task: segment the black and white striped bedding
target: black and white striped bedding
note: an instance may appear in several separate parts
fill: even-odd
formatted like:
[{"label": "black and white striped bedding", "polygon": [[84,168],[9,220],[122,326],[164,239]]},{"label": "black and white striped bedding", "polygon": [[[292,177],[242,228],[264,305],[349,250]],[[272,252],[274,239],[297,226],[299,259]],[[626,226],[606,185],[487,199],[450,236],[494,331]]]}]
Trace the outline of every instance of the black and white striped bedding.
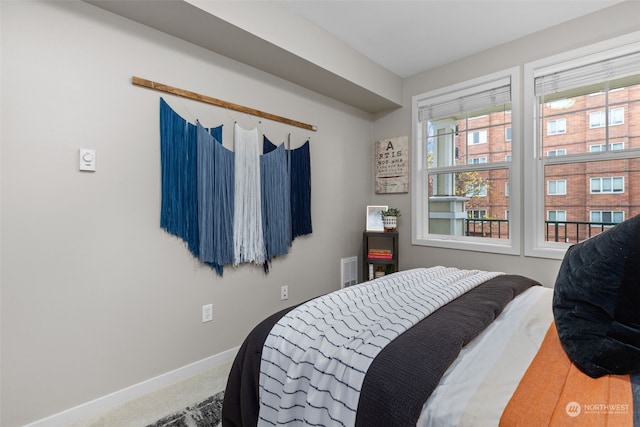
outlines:
[{"label": "black and white striped bedding", "polygon": [[224,425],[323,425],[415,425],[423,404],[461,348],[481,332],[515,296],[536,283],[523,277],[436,267],[407,271],[336,292],[306,303],[295,309],[278,313],[256,327],[243,344],[235,361],[227,386],[223,415]]},{"label": "black and white striped bedding", "polygon": [[329,420],[335,425],[344,426],[354,425],[361,387],[371,362],[386,345],[415,324],[456,298],[489,279],[496,277],[500,273],[440,267],[409,270],[378,279],[365,286],[346,288],[311,301],[288,313],[275,325],[264,344],[260,376],[260,413],[258,425],[291,425],[297,423],[308,425],[318,425]]}]

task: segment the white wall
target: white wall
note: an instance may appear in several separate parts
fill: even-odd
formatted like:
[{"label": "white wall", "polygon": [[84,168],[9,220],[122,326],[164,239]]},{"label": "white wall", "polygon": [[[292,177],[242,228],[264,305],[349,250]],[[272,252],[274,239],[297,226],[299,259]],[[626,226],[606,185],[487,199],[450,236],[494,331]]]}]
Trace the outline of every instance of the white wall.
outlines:
[{"label": "white wall", "polygon": [[[359,253],[366,209],[371,193],[371,116],[274,77],[81,2],[0,2],[2,34],[1,128],[1,426],[11,427],[37,420],[240,345],[242,339],[259,320],[281,308],[330,291],[339,287],[339,259]],[[313,235],[296,239],[289,255],[275,261],[268,276],[257,266],[228,267],[222,279],[192,258],[181,241],[160,230],[159,92],[131,85],[130,78],[135,75],[316,125],[316,133],[264,120],[258,127],[274,142],[283,141],[290,132],[293,148],[311,136]],[[198,117],[205,126],[225,125],[225,145],[230,146],[233,121],[250,128],[256,120],[238,113],[166,95],[167,101],[190,122]],[[88,174],[77,170],[78,148],[97,149],[97,172]],[[201,324],[201,306],[213,302],[214,321]],[[280,285],[289,285],[289,301],[279,301]]]},{"label": "white wall", "polygon": [[[388,114],[380,114],[374,122],[374,140],[403,135],[411,135],[411,108],[412,96],[488,74],[586,45],[640,30],[640,2],[633,0],[621,3],[603,10],[535,34],[417,75],[405,80],[403,90],[403,107]],[[403,214],[399,228],[400,236],[400,268],[404,269],[418,266],[443,265],[453,265],[465,268],[478,268],[526,275],[552,287],[561,261],[519,256],[498,255],[478,252],[441,249],[411,245],[410,215]],[[397,206],[405,213],[410,213],[410,195],[374,195],[372,203]],[[532,141],[521,133],[520,140]],[[424,50],[428,55],[428,42]],[[530,195],[523,194],[522,201]],[[520,211],[524,213],[522,205]]]}]

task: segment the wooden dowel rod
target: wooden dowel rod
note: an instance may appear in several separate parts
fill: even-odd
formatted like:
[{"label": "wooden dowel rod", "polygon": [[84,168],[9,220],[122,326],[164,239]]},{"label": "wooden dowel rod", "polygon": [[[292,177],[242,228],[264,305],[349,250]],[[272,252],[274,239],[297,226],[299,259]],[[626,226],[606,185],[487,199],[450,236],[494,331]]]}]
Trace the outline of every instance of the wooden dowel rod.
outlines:
[{"label": "wooden dowel rod", "polygon": [[317,131],[317,127],[309,124],[293,120],[265,112],[240,105],[221,100],[182,89],[133,76],[131,81],[135,85],[145,87],[155,90],[214,105],[249,114],[255,116],[279,122],[313,131]]}]

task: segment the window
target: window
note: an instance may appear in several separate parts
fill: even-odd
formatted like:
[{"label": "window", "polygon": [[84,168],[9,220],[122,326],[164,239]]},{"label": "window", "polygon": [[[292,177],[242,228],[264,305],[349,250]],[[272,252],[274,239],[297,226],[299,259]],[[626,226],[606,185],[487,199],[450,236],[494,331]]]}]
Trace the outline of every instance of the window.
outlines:
[{"label": "window", "polygon": [[487,182],[481,182],[477,183],[466,183],[466,192],[465,196],[469,198],[478,197],[486,197],[488,193],[488,186]]},{"label": "window", "polygon": [[567,185],[567,184],[566,180],[549,180],[547,183],[547,194],[550,195],[566,195],[567,193],[566,189]]},{"label": "window", "polygon": [[557,156],[566,155],[567,153],[566,149],[554,149],[556,150],[551,150],[547,151],[547,156]]},{"label": "window", "polygon": [[610,112],[609,125],[612,126],[620,125],[624,124],[624,108],[618,108],[614,109],[611,109]]},{"label": "window", "polygon": [[619,223],[624,221],[624,211],[590,211],[590,221],[592,225],[596,227],[602,225],[610,225]]},{"label": "window", "polygon": [[478,157],[476,158],[469,158],[467,162],[469,164],[476,164],[487,163],[487,157]]},{"label": "window", "polygon": [[[609,125],[611,126],[620,125],[624,124],[624,108],[609,109]],[[605,127],[606,119],[604,111],[590,112],[590,128],[594,128]]]},{"label": "window", "polygon": [[485,130],[479,130],[481,131],[476,131],[468,132],[467,136],[468,138],[468,144],[470,145],[485,144],[487,143],[487,131]]},{"label": "window", "polygon": [[596,112],[594,112],[590,113],[589,124],[590,122],[590,128],[593,128],[604,127],[606,122],[605,120],[605,116],[604,112],[600,111]]},{"label": "window", "polygon": [[551,120],[547,122],[547,135],[552,135],[565,134],[566,132],[566,119],[558,119],[554,120]]},{"label": "window", "polygon": [[487,217],[487,211],[485,210],[471,210],[467,211],[468,218],[473,219],[482,219]]},{"label": "window", "polygon": [[[590,145],[590,152],[601,152],[606,150],[606,144],[593,144],[595,145]],[[613,143],[610,143],[608,149],[611,151],[616,150],[620,150],[624,149],[624,142],[617,142]]]},{"label": "window", "polygon": [[[525,192],[532,195],[524,199],[524,221],[532,226],[524,229],[525,255],[561,259],[569,246],[592,235],[596,223],[615,223],[624,218],[640,214],[640,208],[625,185],[630,186],[640,175],[640,130],[635,124],[640,122],[640,32],[526,64],[524,70],[525,96],[523,117],[532,117],[524,123],[524,136],[532,141],[524,141],[524,158]],[[549,227],[548,221],[561,219],[566,222],[565,233],[559,233],[556,227]]]},{"label": "window", "polygon": [[510,189],[510,184],[511,183],[507,182],[505,184],[505,197],[509,197]]},{"label": "window", "polygon": [[624,192],[624,177],[597,177],[595,178],[590,178],[590,193],[620,193]]},{"label": "window", "polygon": [[566,220],[566,211],[564,210],[549,210],[551,211],[547,211],[547,220],[550,222],[565,222]]},{"label": "window", "polygon": [[[519,114],[512,114],[513,87],[520,75],[516,68],[465,82],[413,97],[413,111],[414,129],[412,148],[414,154],[412,191],[414,225],[412,235],[412,244],[503,253],[519,253],[518,232],[518,201],[501,191],[509,181],[518,186],[518,177],[512,177],[512,149],[518,150],[516,141],[510,142],[511,130],[518,125],[511,120]],[[514,211],[513,220],[503,219],[504,211]]]}]

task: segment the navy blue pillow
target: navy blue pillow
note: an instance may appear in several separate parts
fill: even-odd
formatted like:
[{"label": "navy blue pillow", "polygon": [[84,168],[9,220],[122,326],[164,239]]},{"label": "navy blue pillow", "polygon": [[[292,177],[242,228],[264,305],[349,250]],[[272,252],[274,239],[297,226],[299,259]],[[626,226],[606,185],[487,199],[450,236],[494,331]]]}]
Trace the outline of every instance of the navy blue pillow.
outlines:
[{"label": "navy blue pillow", "polygon": [[596,378],[606,374],[640,373],[640,214],[590,239],[570,247],[565,255],[556,280],[553,301],[553,313],[560,340],[566,353],[578,368],[591,377]]}]

